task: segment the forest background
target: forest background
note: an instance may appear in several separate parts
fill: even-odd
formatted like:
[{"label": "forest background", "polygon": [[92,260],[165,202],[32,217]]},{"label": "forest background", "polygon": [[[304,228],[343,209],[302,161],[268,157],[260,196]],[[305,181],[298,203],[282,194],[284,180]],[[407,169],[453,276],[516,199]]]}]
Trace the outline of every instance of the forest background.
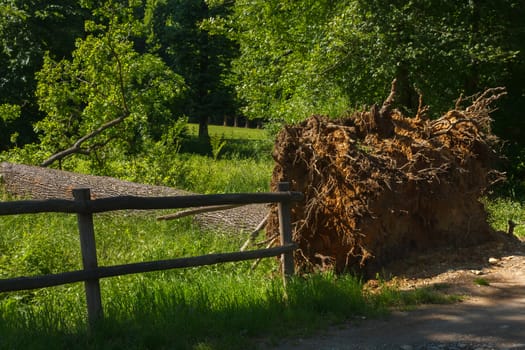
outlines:
[{"label": "forest background", "polygon": [[490,87],[505,86],[508,93],[493,113],[495,133],[503,140],[502,151],[508,158],[500,167],[507,172],[510,186],[501,189],[507,194],[518,197],[525,193],[525,118],[525,3],[521,0],[366,1],[362,0],[127,0],[53,0],[44,2],[35,0],[0,0],[0,159],[102,174],[115,174],[108,166],[110,161],[147,153],[152,157],[180,150],[188,121],[199,124],[199,138],[215,158],[221,144],[209,137],[208,124],[231,124],[240,120],[265,126],[271,133],[284,124],[298,122],[315,113],[339,117],[382,101],[388,95],[392,80],[397,79],[397,106],[409,115],[415,115],[421,94],[433,118],[452,108],[459,95],[469,96]]}]

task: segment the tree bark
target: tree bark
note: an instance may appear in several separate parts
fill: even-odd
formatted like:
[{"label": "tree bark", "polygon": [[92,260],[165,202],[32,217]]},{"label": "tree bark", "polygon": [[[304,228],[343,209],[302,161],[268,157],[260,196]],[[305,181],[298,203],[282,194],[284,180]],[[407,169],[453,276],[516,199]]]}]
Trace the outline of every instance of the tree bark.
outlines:
[{"label": "tree bark", "polygon": [[202,116],[200,117],[199,118],[199,131],[198,135],[199,139],[209,139],[208,124],[208,117],[206,116]]}]

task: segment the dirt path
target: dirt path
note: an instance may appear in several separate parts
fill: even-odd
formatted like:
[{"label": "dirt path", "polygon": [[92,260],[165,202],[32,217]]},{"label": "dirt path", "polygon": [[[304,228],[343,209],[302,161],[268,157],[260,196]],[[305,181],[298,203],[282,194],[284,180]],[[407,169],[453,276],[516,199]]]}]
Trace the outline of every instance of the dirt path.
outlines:
[{"label": "dirt path", "polygon": [[[380,319],[355,321],[332,328],[312,337],[285,340],[271,350],[300,350],[385,349],[415,350],[420,349],[448,350],[491,349],[525,349],[525,250],[523,244],[512,244],[505,247],[492,246],[472,251],[470,255],[465,255],[461,258],[449,256],[453,261],[440,260],[437,256],[428,257],[435,265],[426,265],[424,261],[414,266],[414,261],[406,261],[392,269],[401,269],[403,264],[409,273],[397,279],[403,288],[410,288],[437,283],[449,286],[445,293],[466,295],[464,301],[450,305],[424,305],[412,311],[395,311],[387,317]],[[476,279],[488,282],[488,286],[474,283]],[[418,271],[411,274],[408,265]]]}]

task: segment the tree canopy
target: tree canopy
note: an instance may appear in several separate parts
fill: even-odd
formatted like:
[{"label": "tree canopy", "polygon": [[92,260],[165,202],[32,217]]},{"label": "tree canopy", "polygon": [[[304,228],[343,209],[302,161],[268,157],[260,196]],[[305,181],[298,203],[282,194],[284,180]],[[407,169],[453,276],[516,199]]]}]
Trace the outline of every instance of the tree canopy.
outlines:
[{"label": "tree canopy", "polygon": [[[50,155],[67,150],[83,153],[110,143],[122,152],[133,152],[145,138],[158,139],[173,121],[184,115],[200,124],[201,137],[206,135],[208,121],[222,121],[225,116],[238,115],[280,123],[297,122],[315,113],[336,116],[381,101],[388,94],[392,79],[397,78],[398,107],[410,113],[417,109],[419,94],[436,116],[451,107],[458,96],[473,94],[493,86],[505,86],[509,92],[507,98],[499,103],[500,110],[494,114],[497,134],[517,146],[523,146],[525,95],[525,8],[521,0],[468,0],[462,1],[398,0],[387,2],[376,0],[199,0],[56,0],[47,2],[14,0],[0,0],[0,43],[0,149],[6,149],[32,142]],[[101,127],[117,119],[119,127],[111,130]]]},{"label": "tree canopy", "polygon": [[37,74],[38,85],[36,93],[41,110],[47,115],[35,124],[35,130],[39,133],[41,146],[56,155],[41,163],[45,165],[74,153],[90,154],[112,142],[112,146],[129,153],[139,148],[145,138],[150,137],[159,139],[165,126],[170,124],[176,115],[180,115],[183,86],[183,79],[168,68],[160,58],[148,53],[140,54],[134,49],[133,37],[140,35],[140,25],[133,17],[133,8],[125,8],[109,3],[101,12],[101,21],[87,21],[86,26],[88,33],[86,38],[78,40],[71,60],[66,59],[56,62],[46,55],[43,67]]},{"label": "tree canopy", "polygon": [[[29,0],[0,0],[0,72],[0,104],[12,112],[15,108],[18,112],[8,118],[0,117],[0,150],[8,148],[18,144],[23,144],[34,140],[34,135],[32,131],[32,123],[38,120],[41,116],[39,112],[35,94],[36,85],[35,74],[42,66],[44,53],[48,51],[50,56],[57,58],[69,57],[74,47],[75,38],[82,36],[83,30],[83,20],[87,14],[77,1],[57,0],[45,1]],[[18,106],[13,108],[8,105]]]},{"label": "tree canopy", "polygon": [[460,94],[472,94],[490,86],[503,85],[511,79],[511,70],[523,65],[523,14],[523,8],[518,0],[478,1],[395,1],[391,2],[351,0],[342,1],[316,0],[282,1],[278,0],[237,0],[235,4],[234,13],[224,25],[235,31],[242,55],[234,62],[235,71],[239,76],[238,93],[245,103],[245,112],[251,116],[262,116],[288,121],[302,119],[310,112],[335,112],[376,102],[387,95],[393,78],[397,78],[399,89],[398,103],[408,109],[417,107],[419,90],[424,94],[425,101],[437,113],[449,107]]},{"label": "tree canopy", "polygon": [[209,7],[206,1],[184,0],[165,0],[155,2],[154,6],[149,6],[146,21],[148,28],[148,44],[166,63],[174,71],[183,76],[188,87],[188,93],[185,103],[185,112],[191,120],[200,123],[199,133],[201,137],[207,137],[207,124],[209,120],[222,121],[224,116],[236,114],[234,89],[227,83],[226,77],[230,71],[230,63],[237,54],[237,46],[234,40],[224,35],[211,33],[202,23],[209,18],[229,15],[231,5],[225,4]]}]

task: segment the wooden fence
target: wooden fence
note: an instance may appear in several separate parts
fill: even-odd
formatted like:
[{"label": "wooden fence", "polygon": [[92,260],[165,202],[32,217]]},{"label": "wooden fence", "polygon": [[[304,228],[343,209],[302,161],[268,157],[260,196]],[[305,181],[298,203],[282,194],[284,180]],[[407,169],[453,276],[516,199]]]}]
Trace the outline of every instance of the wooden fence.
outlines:
[{"label": "wooden fence", "polygon": [[[281,255],[283,278],[285,284],[288,277],[294,273],[293,250],[297,248],[292,239],[290,204],[303,198],[302,192],[289,192],[289,183],[279,183],[279,192],[271,193],[197,195],[166,197],[146,197],[124,196],[90,200],[90,189],[73,189],[74,200],[55,199],[0,202],[0,215],[8,215],[50,212],[76,213],[79,231],[83,266],[82,270],[38,276],[0,279],[0,292],[28,290],[84,281],[89,324],[92,325],[103,316],[99,279],[108,277],[177,268],[208,265],[220,263],[263,258]],[[154,209],[169,209],[221,205],[240,205],[254,203],[278,203],[278,214],[280,226],[280,246],[272,248],[247,251],[214,254],[192,257],[110,266],[98,266],[93,221],[93,213],[131,209],[149,210]]]}]

